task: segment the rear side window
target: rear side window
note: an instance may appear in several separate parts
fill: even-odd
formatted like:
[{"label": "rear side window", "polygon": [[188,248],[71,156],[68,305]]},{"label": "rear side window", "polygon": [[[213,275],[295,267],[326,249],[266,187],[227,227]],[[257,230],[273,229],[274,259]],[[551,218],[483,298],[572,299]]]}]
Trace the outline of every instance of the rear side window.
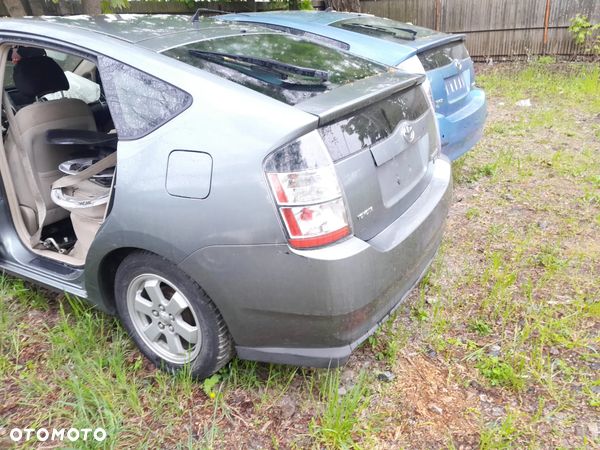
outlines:
[{"label": "rear side window", "polygon": [[469,58],[469,54],[463,42],[455,42],[431,49],[420,54],[418,56],[425,70],[427,71],[446,66],[453,63],[456,60],[463,60]]},{"label": "rear side window", "polygon": [[333,89],[338,86],[388,71],[387,67],[350,54],[329,46],[322,45],[316,42],[291,35],[279,33],[265,33],[230,36],[200,41],[169,49],[164,54],[195,67],[202,69],[257,91],[291,105]]},{"label": "rear side window", "polygon": [[99,57],[99,69],[105,93],[118,134],[120,139],[135,139],[143,136],[156,129],[176,116],[188,107],[192,101],[189,94],[159,79],[120,62],[104,57]]}]

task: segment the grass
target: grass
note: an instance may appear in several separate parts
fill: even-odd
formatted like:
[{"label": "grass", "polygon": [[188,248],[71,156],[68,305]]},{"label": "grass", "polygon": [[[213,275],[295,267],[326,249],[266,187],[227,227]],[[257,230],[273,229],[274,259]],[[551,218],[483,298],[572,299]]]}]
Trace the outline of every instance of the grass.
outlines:
[{"label": "grass", "polygon": [[[557,106],[578,108],[589,111],[600,111],[600,99],[598,95],[600,88],[600,67],[596,64],[576,63],[556,65],[537,61],[511,73],[501,70],[491,71],[484,76],[478,78],[478,82],[485,90],[489,97],[499,97],[506,101],[515,101],[530,98],[533,103],[537,102],[557,111],[561,109]],[[556,124],[540,121],[544,113],[536,111],[533,115],[534,123],[540,126],[551,126]]]},{"label": "grass", "polygon": [[523,376],[519,375],[518,369],[515,369],[515,365],[504,361],[494,356],[481,356],[476,366],[482,376],[488,380],[491,386],[504,386],[519,391],[523,389],[524,385],[524,381]]},{"label": "grass", "polygon": [[340,392],[340,370],[333,370],[324,376],[321,389],[321,399],[325,406],[322,415],[312,421],[309,428],[316,441],[328,446],[339,448],[349,448],[354,447],[356,433],[364,433],[364,429],[360,424],[365,422],[361,415],[368,403],[368,398],[367,378],[364,372],[360,374],[355,384],[343,396]]},{"label": "grass", "polygon": [[[85,442],[85,448],[366,448],[456,448],[590,448],[600,445],[597,426],[600,403],[600,242],[600,67],[540,59],[528,65],[481,66],[478,80],[489,97],[489,119],[482,143],[454,164],[455,193],[443,244],[426,277],[396,314],[356,351],[347,366],[338,370],[314,370],[234,360],[215,377],[195,383],[185,371],[174,377],[157,371],[140,355],[116,320],[95,311],[76,299],[50,293],[4,275],[0,277],[0,448],[10,444],[5,433],[11,427],[104,427],[108,435],[106,443]],[[530,98],[532,107],[516,106],[517,101]],[[376,377],[381,372],[391,372],[388,383]],[[27,442],[23,448],[36,448],[36,442]]]}]

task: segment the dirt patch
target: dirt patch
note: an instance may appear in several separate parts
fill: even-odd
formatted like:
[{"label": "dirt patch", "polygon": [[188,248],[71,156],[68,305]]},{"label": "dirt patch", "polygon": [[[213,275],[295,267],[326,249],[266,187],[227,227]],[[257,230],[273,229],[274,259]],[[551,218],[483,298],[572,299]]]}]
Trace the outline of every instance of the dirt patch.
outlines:
[{"label": "dirt patch", "polygon": [[394,432],[394,439],[402,442],[412,448],[429,448],[451,442],[461,446],[473,446],[477,444],[479,427],[475,412],[478,407],[477,392],[459,385],[456,381],[456,374],[451,374],[448,369],[434,360],[420,354],[399,357],[395,372],[397,380],[391,389],[393,393],[386,403],[391,401],[396,407],[399,425]]}]

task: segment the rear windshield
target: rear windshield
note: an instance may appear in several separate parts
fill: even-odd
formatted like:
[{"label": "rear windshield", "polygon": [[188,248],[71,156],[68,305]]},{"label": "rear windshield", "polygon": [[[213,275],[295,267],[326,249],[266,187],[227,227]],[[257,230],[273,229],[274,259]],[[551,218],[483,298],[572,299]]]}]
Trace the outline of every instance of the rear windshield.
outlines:
[{"label": "rear windshield", "polygon": [[366,16],[343,20],[331,24],[331,26],[344,29],[362,34],[396,42],[402,42],[411,41],[430,36],[437,33],[435,31],[428,29],[388,19],[377,17]]},{"label": "rear windshield", "polygon": [[[225,78],[291,105],[350,82],[388,71],[387,67],[321,44],[294,36],[277,33],[252,34],[224,37],[187,44],[167,50],[163,54],[193,66]],[[298,68],[315,70],[319,73],[313,74]],[[277,62],[294,67],[278,67]],[[235,58],[242,55],[245,59]]]},{"label": "rear windshield", "polygon": [[410,89],[410,90],[396,94],[350,115],[319,129],[321,135],[329,150],[333,160],[337,161],[373,145],[389,137],[402,121],[415,121],[429,110],[429,105],[422,89]]},{"label": "rear windshield", "polygon": [[427,71],[446,66],[452,63],[456,60],[463,60],[469,58],[469,54],[463,42],[455,42],[431,49],[419,54],[418,56],[425,70]]}]

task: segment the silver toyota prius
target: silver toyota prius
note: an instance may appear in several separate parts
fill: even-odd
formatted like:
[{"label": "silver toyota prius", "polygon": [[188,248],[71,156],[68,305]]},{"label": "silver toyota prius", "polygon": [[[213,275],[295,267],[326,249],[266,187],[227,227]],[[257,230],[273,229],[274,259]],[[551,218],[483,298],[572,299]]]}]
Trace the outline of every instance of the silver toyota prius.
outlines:
[{"label": "silver toyota prius", "polygon": [[321,367],[343,365],[352,351],[395,309],[427,269],[439,245],[451,198],[451,170],[447,158],[442,156],[431,99],[422,75],[408,74],[312,40],[260,27],[187,16],[110,15],[0,20],[0,64],[3,137],[0,155],[0,269],[16,276],[84,298],[106,312],[117,315],[142,352],[156,365],[172,372],[186,365],[200,379],[214,373],[232,358]]}]

